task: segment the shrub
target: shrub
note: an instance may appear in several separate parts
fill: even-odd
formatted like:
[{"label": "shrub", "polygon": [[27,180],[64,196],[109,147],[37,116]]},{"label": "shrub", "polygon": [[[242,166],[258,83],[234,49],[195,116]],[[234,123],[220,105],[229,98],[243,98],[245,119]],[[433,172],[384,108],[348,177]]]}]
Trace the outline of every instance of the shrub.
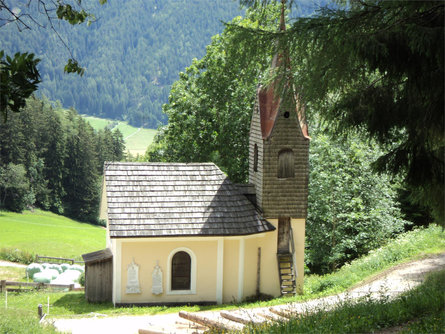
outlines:
[{"label": "shrub", "polygon": [[36,255],[33,254],[27,251],[23,251],[18,249],[10,248],[4,248],[0,249],[0,259],[2,259],[8,261],[26,264],[30,264],[36,260]]},{"label": "shrub", "polygon": [[82,273],[79,279],[79,284],[84,287],[85,285],[85,273]]}]

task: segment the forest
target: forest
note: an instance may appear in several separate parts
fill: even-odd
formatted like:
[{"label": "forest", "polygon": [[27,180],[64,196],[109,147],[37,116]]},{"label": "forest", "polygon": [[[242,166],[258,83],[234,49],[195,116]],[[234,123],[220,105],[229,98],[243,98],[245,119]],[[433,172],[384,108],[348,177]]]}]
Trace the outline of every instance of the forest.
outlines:
[{"label": "forest", "polygon": [[0,207],[13,211],[20,212],[26,209],[37,207],[84,221],[98,223],[98,210],[100,197],[101,179],[104,161],[123,160],[125,148],[123,138],[119,130],[113,131],[106,128],[97,132],[72,109],[53,108],[49,101],[30,97],[21,112],[9,115],[7,122],[0,122]]},{"label": "forest", "polygon": [[[0,28],[0,49],[9,55],[19,52],[32,52],[40,61],[38,67],[41,77],[38,94],[40,97],[45,96],[54,101],[59,100],[64,108],[74,107],[80,114],[96,115],[105,118],[128,120],[131,125],[155,128],[168,120],[162,112],[162,106],[167,100],[171,85],[177,78],[178,73],[194,58],[201,58],[211,37],[222,30],[223,23],[242,13],[237,2],[221,0],[214,1],[200,0],[189,1],[167,0],[146,0],[109,1],[101,6],[97,0],[82,1],[82,5],[96,17],[90,25],[85,24],[71,25],[66,22],[58,22],[54,31],[50,28],[44,14],[38,7],[38,2],[29,2],[30,8],[26,7],[28,2],[11,2],[11,8],[24,13],[33,13],[33,19],[40,22],[42,27],[28,20],[31,29],[24,29],[15,24],[7,24]],[[85,70],[83,77],[75,75],[64,75],[64,67],[71,53]],[[0,11],[0,20],[5,18],[4,11]],[[67,46],[59,39],[59,35]]]}]

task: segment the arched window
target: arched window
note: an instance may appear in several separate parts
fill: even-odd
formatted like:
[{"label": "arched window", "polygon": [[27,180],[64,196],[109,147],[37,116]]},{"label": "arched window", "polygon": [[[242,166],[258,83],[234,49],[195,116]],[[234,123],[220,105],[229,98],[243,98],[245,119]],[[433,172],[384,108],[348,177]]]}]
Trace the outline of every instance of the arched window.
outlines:
[{"label": "arched window", "polygon": [[191,260],[190,256],[187,252],[183,251],[178,251],[180,252],[175,253],[171,261],[171,290],[191,290]]},{"label": "arched window", "polygon": [[293,177],[295,176],[295,172],[294,155],[292,150],[290,149],[284,149],[279,152],[278,157],[278,172],[277,174],[278,178],[288,178]]},{"label": "arched window", "polygon": [[253,166],[254,172],[257,172],[258,170],[258,146],[256,143],[254,146],[254,162]]}]

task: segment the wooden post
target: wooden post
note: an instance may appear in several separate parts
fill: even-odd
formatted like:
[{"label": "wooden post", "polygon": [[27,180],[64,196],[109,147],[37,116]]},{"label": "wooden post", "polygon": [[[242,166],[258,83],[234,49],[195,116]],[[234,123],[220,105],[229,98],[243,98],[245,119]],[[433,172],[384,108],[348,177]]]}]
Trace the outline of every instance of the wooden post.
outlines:
[{"label": "wooden post", "polygon": [[0,287],[0,292],[6,291],[6,280],[1,280],[0,283],[1,284]]},{"label": "wooden post", "polygon": [[261,247],[258,247],[258,251],[257,268],[257,273],[256,296],[260,296],[260,282],[261,264]]},{"label": "wooden post", "polygon": [[43,316],[43,308],[42,304],[39,304],[38,307],[38,314],[40,320]]}]

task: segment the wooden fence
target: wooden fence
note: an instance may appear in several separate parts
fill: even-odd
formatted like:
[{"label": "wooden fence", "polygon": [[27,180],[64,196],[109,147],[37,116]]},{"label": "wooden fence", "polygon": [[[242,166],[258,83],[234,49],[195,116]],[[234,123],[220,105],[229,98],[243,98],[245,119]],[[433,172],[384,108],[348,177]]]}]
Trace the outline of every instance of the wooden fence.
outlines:
[{"label": "wooden fence", "polygon": [[76,263],[84,265],[84,261],[79,261],[72,259],[56,257],[44,256],[36,255],[36,262],[39,263],[56,263],[58,264],[63,263],[67,263],[72,264]]},{"label": "wooden fence", "polygon": [[[69,289],[69,291],[76,290],[83,290],[83,288],[79,288],[75,289],[75,285],[73,284],[65,285],[67,284],[56,284],[44,283],[24,282],[20,282],[1,280],[0,283],[0,292],[9,291],[24,291],[34,289],[58,288],[61,289]],[[8,288],[12,286],[14,288]]]}]

